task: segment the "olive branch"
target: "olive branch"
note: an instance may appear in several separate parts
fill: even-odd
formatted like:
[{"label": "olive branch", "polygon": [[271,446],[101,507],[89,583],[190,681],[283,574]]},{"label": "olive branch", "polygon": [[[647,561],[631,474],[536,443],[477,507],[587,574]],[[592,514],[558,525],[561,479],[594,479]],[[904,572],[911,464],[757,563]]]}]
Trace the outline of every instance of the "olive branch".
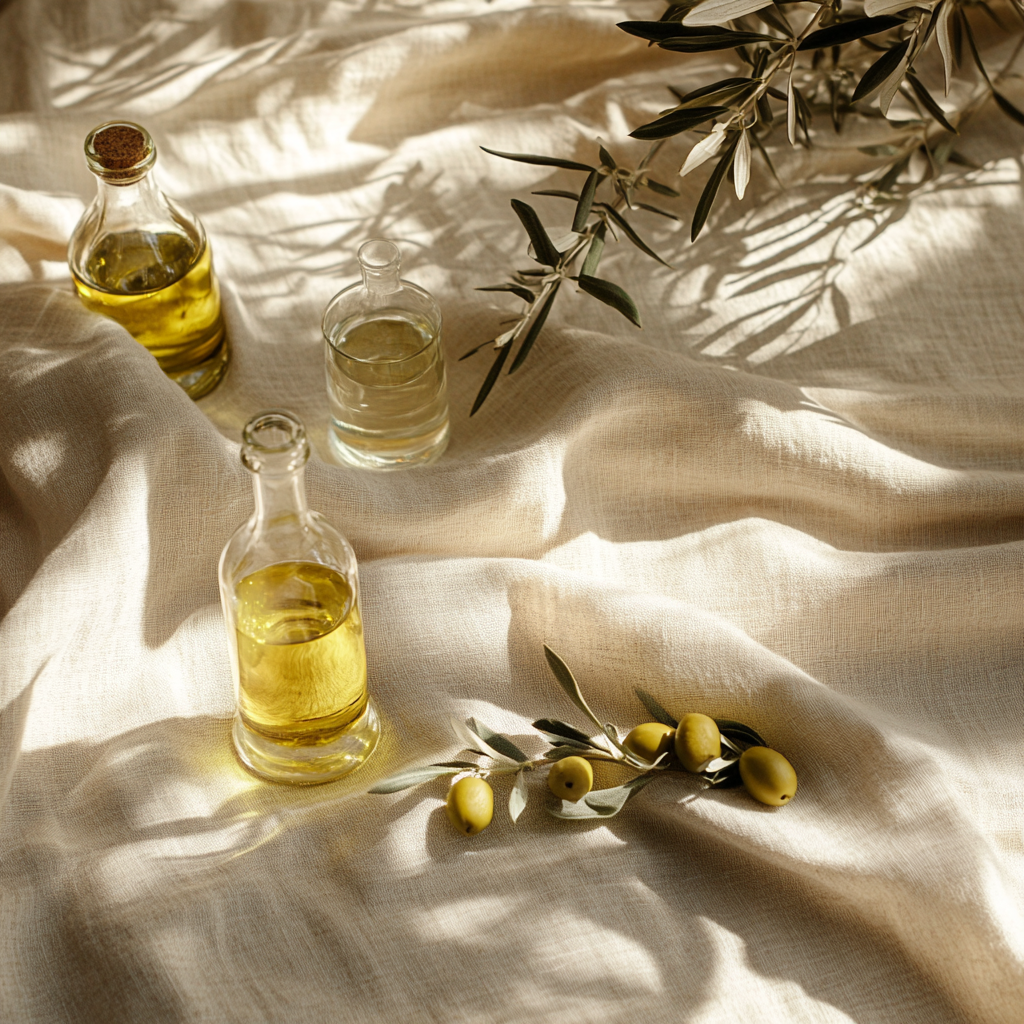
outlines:
[{"label": "olive branch", "polygon": [[[881,159],[881,164],[860,186],[861,199],[870,205],[895,199],[915,157],[921,157],[921,174],[901,187],[906,192],[938,177],[949,163],[977,167],[955,147],[965,122],[990,101],[1012,121],[1024,127],[1024,114],[1001,90],[1024,46],[1024,30],[1002,68],[994,73],[982,57],[970,15],[989,18],[1004,34],[1010,31],[987,0],[868,0],[853,14],[838,0],[818,4],[798,30],[791,21],[808,6],[773,0],[685,0],[671,3],[658,21],[627,21],[619,28],[672,53],[734,51],[747,72],[683,92],[668,86],[677,103],[629,135],[653,143],[636,168],[620,165],[602,143],[596,165],[551,156],[503,152],[483,147],[486,153],[509,160],[586,174],[578,192],[549,188],[532,193],[575,202],[571,230],[552,238],[533,206],[514,198],[510,202],[529,238],[528,254],[541,267],[515,271],[506,282],[477,290],[512,293],[525,303],[521,311],[503,324],[504,332],[463,354],[463,360],[492,344],[497,352],[475,399],[470,416],[483,405],[516,348],[506,373],[516,373],[532,350],[566,280],[642,327],[638,305],[620,285],[596,275],[608,240],[623,236],[648,256],[670,267],[640,236],[626,215],[639,210],[678,220],[678,215],[642,200],[649,193],[678,199],[678,190],[651,177],[648,167],[668,139],[691,131],[699,136],[678,171],[681,177],[714,160],[714,164],[692,214],[689,237],[693,243],[706,225],[724,182],[729,177],[739,200],[747,193],[755,151],[774,181],[782,185],[765,144],[783,125],[789,146],[813,147],[815,115],[826,115],[834,133],[840,135],[849,117],[884,121],[895,134],[892,143],[856,147],[861,154]],[[931,53],[941,61],[944,95],[969,61],[979,76],[969,98],[956,110],[943,107],[921,77],[917,63]],[[1013,19],[1024,26],[1024,0],[1006,0]],[[901,116],[889,114],[897,97],[902,99]],[[798,8],[789,17],[782,7]],[[586,252],[578,272],[575,262]]]},{"label": "olive branch", "polygon": [[[543,645],[549,668],[570,700],[598,730],[596,736],[554,718],[540,718],[531,724],[550,747],[538,756],[528,757],[512,739],[496,732],[475,718],[451,720],[452,731],[467,751],[487,759],[482,762],[457,759],[403,770],[378,782],[367,791],[376,794],[396,793],[445,776],[487,778],[514,775],[508,806],[514,824],[528,804],[527,774],[571,757],[619,765],[636,773],[628,781],[616,787],[588,791],[579,801],[547,800],[546,811],[554,817],[575,820],[614,817],[632,797],[663,772],[682,772],[686,769],[667,751],[649,759],[622,741],[615,725],[600,720],[588,704],[571,670],[550,647]],[[749,747],[767,747],[767,743],[753,728],[729,719],[715,719],[724,753],[701,764],[698,771],[703,788],[734,788],[744,785],[740,773],[740,757]],[[633,691],[653,721],[675,730],[680,723],[643,689]]]}]

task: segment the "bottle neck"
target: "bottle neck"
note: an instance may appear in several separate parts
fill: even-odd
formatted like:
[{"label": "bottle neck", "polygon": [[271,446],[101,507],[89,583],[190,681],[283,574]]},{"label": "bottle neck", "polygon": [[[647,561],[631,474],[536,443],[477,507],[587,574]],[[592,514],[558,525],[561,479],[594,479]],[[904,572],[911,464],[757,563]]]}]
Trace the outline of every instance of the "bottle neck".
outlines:
[{"label": "bottle neck", "polygon": [[385,296],[400,290],[402,286],[399,275],[399,267],[373,268],[362,264],[363,285],[372,296]]},{"label": "bottle neck", "polygon": [[167,200],[151,175],[147,174],[137,181],[127,184],[122,184],[97,177],[97,200],[106,218],[119,222],[122,218],[137,223],[148,220],[162,222],[174,219]]},{"label": "bottle neck", "polygon": [[257,472],[253,473],[253,481],[255,505],[255,526],[257,530],[287,524],[303,524],[309,516],[304,483],[304,468],[300,467],[293,472],[273,475]]}]

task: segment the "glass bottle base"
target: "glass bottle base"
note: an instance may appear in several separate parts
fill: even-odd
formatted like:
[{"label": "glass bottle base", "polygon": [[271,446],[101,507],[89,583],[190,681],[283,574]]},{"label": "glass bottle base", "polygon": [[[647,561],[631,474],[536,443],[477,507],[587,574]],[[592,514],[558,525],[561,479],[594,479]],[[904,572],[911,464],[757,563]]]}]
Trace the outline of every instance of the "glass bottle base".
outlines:
[{"label": "glass bottle base", "polygon": [[442,425],[429,433],[410,438],[402,436],[390,437],[384,432],[373,432],[361,431],[332,419],[328,431],[328,439],[332,455],[340,463],[358,468],[381,470],[394,470],[428,465],[438,460],[447,448],[450,434],[449,420],[445,419]]},{"label": "glass bottle base", "polygon": [[238,714],[234,719],[232,734],[235,750],[242,763],[256,775],[272,781],[303,785],[310,785],[332,781],[356,769],[369,759],[377,744],[380,734],[380,721],[372,702],[368,701],[367,706],[362,715],[329,744],[300,746],[278,743],[257,734],[246,727]]},{"label": "glass bottle base", "polygon": [[198,364],[183,370],[164,370],[165,374],[179,385],[194,400],[209,394],[222,380],[227,370],[230,359],[230,350],[226,334],[221,343],[212,355]]}]

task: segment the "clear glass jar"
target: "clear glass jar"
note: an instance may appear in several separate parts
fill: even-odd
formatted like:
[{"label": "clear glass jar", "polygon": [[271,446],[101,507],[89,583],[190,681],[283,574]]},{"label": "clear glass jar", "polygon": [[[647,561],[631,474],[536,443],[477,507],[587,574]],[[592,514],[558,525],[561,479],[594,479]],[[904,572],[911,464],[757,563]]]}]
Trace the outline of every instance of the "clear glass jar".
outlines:
[{"label": "clear glass jar", "polygon": [[210,392],[224,376],[230,357],[221,311],[220,293],[205,232],[198,218],[165,196],[157,187],[150,172],[156,161],[156,148],[148,132],[136,123],[120,121],[104,123],[91,131],[85,141],[86,162],[99,181],[97,195],[78,221],[69,243],[68,260],[76,289],[85,306],[118,322],[154,355],[164,372],[195,399]]},{"label": "clear glass jar", "polygon": [[319,514],[307,507],[303,476],[310,450],[302,422],[288,411],[270,410],[253,417],[243,430],[242,463],[254,476],[255,512],[224,547],[219,570],[221,596],[233,664],[237,703],[232,739],[240,759],[254,772],[271,780],[304,784],[330,781],[358,767],[371,755],[379,736],[379,721],[368,695],[366,663],[355,554],[346,539]]},{"label": "clear glass jar", "polygon": [[445,367],[441,342],[442,317],[437,303],[427,291],[400,278],[401,251],[391,241],[376,239],[365,242],[357,253],[364,280],[336,294],[325,309],[322,326],[325,342],[327,386],[331,412],[329,439],[333,453],[340,462],[362,468],[397,469],[436,462],[446,448],[450,433]]}]

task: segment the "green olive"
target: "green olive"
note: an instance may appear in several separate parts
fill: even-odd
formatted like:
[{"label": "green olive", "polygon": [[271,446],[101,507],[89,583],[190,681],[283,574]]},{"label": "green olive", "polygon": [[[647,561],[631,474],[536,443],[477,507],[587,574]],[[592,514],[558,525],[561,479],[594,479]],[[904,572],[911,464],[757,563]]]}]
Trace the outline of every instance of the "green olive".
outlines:
[{"label": "green olive", "polygon": [[551,767],[548,777],[548,787],[555,796],[573,802],[577,802],[591,791],[593,784],[593,771],[589,761],[579,756],[569,756],[558,761]]},{"label": "green olive", "polygon": [[687,770],[695,772],[709,761],[721,757],[721,739],[718,727],[712,718],[698,713],[689,713],[681,719],[675,734],[674,747],[678,759]]},{"label": "green olive", "polygon": [[740,773],[744,784],[751,796],[759,802],[773,806],[781,806],[791,801],[797,790],[797,777],[794,769],[785,757],[775,750],[761,746],[755,746],[744,751],[739,762]]},{"label": "green olive", "polygon": [[474,835],[480,832],[490,824],[493,816],[493,792],[490,786],[484,779],[474,776],[467,776],[454,783],[449,790],[446,803],[447,815],[453,826],[461,833],[468,835]]},{"label": "green olive", "polygon": [[655,722],[640,725],[631,730],[625,738],[623,744],[630,752],[650,762],[656,761],[663,753],[671,751],[673,747],[673,739],[675,732],[672,727]]}]

